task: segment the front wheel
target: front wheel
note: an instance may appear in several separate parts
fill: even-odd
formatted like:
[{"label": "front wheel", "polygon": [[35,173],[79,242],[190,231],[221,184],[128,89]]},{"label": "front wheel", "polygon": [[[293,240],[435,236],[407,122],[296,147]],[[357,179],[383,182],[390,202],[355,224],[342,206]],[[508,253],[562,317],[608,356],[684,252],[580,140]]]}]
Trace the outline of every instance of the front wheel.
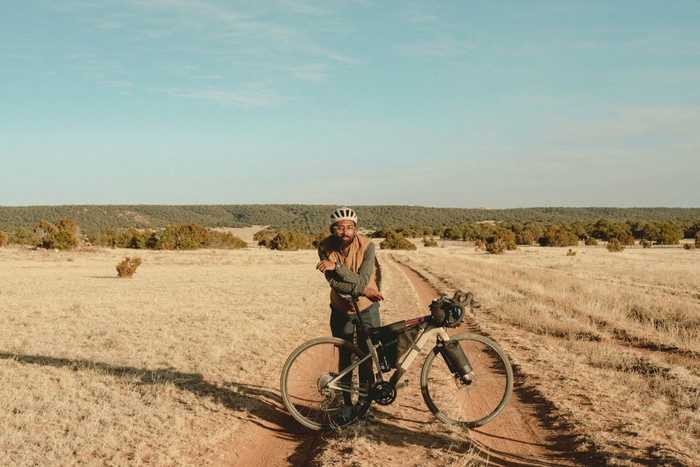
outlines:
[{"label": "front wheel", "polygon": [[369,387],[374,381],[371,359],[367,360],[346,377],[336,381],[334,389],[331,382],[346,368],[364,357],[363,352],[356,346],[340,338],[322,337],[308,341],[293,351],[283,367],[280,384],[283,401],[292,416],[303,425],[313,430],[324,431],[336,427],[346,426],[365,414],[371,401],[367,396]]},{"label": "front wheel", "polygon": [[421,381],[421,390],[426,404],[433,414],[443,422],[459,424],[472,428],[482,426],[495,418],[505,407],[512,392],[513,384],[513,372],[508,358],[496,343],[483,336],[472,334],[458,334],[449,339],[458,341],[474,371],[463,377],[449,370],[438,345],[429,353],[422,368]]}]

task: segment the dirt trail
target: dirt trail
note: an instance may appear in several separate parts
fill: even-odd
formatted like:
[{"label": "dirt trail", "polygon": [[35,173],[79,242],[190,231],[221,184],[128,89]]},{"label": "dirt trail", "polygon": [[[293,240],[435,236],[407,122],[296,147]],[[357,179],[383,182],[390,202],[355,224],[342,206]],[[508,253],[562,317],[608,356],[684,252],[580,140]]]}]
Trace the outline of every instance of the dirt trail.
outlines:
[{"label": "dirt trail", "polygon": [[[436,422],[423,403],[416,374],[408,374],[412,379],[409,388],[403,390],[394,404],[386,407],[372,406],[376,419],[369,428],[372,438],[381,447],[382,465],[390,466],[406,465],[406,460],[410,458],[414,465],[442,465],[442,461],[431,457],[431,452],[467,452],[472,446],[476,447],[491,466],[515,467],[591,465],[578,456],[570,439],[553,429],[547,415],[552,410],[517,372],[514,393],[507,408],[495,420],[483,427],[469,432],[469,441],[461,434],[451,431],[450,427]],[[221,454],[213,461],[216,466],[257,467],[308,466],[325,465],[319,457],[328,446],[329,435],[316,434],[304,429],[290,416],[278,397],[265,397],[264,403],[244,417],[245,426],[239,438],[222,444],[217,451]],[[438,295],[436,289],[412,270],[387,254],[381,256],[380,260],[391,261],[394,270],[399,269],[415,290],[421,309],[425,310],[432,299]],[[467,325],[460,327],[457,332],[478,332],[474,324],[470,330]],[[371,459],[364,459],[370,464],[365,464],[361,458],[355,457],[359,465],[371,465]],[[382,274],[399,274],[382,266]]]},{"label": "dirt trail", "polygon": [[[505,410],[494,420],[485,426],[471,431],[471,436],[474,443],[489,460],[490,465],[499,466],[570,466],[581,465],[581,460],[576,452],[570,438],[547,426],[547,414],[551,411],[547,403],[530,388],[525,383],[514,368],[515,376],[514,392]],[[427,308],[432,299],[440,295],[436,289],[409,267],[389,256],[400,268],[412,283],[423,306]],[[479,332],[475,325],[460,327],[459,332]]]}]

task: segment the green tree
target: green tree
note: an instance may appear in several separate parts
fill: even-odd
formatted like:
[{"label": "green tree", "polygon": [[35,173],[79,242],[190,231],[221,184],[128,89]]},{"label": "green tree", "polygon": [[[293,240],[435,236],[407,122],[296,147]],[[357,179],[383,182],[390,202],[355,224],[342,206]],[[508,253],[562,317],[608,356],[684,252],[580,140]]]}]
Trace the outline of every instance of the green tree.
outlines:
[{"label": "green tree", "polygon": [[668,221],[661,223],[660,228],[659,236],[657,238],[657,243],[667,245],[678,245],[683,237],[684,233],[682,228],[679,224],[675,222]]}]

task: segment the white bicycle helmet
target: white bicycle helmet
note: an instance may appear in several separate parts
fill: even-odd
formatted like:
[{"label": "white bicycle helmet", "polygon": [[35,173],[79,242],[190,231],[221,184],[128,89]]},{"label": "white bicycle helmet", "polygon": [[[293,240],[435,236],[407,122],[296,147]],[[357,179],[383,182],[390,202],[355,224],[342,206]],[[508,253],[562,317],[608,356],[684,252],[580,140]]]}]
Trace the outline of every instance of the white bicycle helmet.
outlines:
[{"label": "white bicycle helmet", "polygon": [[357,216],[354,210],[348,207],[341,207],[334,210],[330,215],[330,224],[332,225],[339,221],[348,220],[352,221],[357,225]]}]

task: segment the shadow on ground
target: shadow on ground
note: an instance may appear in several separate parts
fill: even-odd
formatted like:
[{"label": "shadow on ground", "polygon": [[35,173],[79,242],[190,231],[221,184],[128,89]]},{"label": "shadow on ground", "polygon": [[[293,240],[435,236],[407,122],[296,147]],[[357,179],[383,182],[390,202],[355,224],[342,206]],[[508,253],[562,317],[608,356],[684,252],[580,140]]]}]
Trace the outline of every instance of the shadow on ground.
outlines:
[{"label": "shadow on ground", "polygon": [[[131,380],[144,385],[170,384],[183,391],[191,392],[198,397],[207,398],[228,409],[245,415],[246,421],[257,424],[278,438],[294,442],[297,448],[287,460],[293,465],[320,465],[318,457],[327,444],[327,440],[334,437],[355,436],[352,430],[359,429],[366,435],[388,445],[399,447],[413,446],[428,449],[448,449],[453,453],[466,454],[475,447],[481,451],[484,447],[470,441],[466,430],[463,437],[458,434],[433,433],[421,428],[430,422],[410,421],[417,428],[410,428],[398,425],[387,415],[382,417],[380,408],[374,421],[361,423],[342,432],[320,435],[301,426],[286,412],[278,389],[235,382],[207,382],[201,374],[180,372],[172,368],[151,369],[128,366],[117,366],[102,362],[0,352],[0,359],[12,360],[25,364],[66,368],[76,371],[93,371]],[[519,457],[489,450],[489,465],[506,467],[551,466],[559,465],[556,461],[546,462]],[[543,400],[538,400],[540,416],[546,420],[549,410]],[[515,390],[529,400],[538,399],[534,394],[526,394],[530,390],[522,387]],[[554,440],[558,448],[563,448],[562,444],[573,440]]]}]

